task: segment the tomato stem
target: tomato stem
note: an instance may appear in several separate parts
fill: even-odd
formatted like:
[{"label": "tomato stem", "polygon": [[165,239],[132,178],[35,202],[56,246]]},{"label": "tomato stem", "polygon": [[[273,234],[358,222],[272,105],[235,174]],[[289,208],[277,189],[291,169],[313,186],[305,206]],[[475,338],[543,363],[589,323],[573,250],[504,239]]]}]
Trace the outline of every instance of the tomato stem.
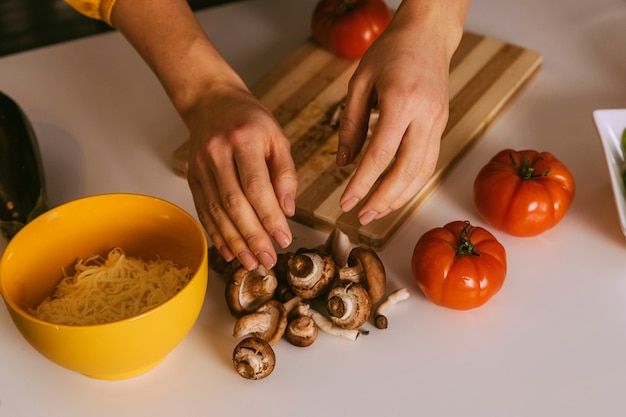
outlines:
[{"label": "tomato stem", "polygon": [[549,175],[552,167],[548,167],[544,172],[540,173],[535,173],[535,165],[540,161],[544,158],[539,157],[534,160],[531,163],[528,158],[522,155],[518,152],[516,152],[518,156],[521,161],[521,165],[516,161],[513,155],[513,152],[509,152],[509,156],[513,165],[517,170],[519,174],[522,179],[526,180]]},{"label": "tomato stem", "polygon": [[469,221],[465,221],[465,225],[462,229],[459,234],[459,243],[455,257],[467,255],[481,256],[475,250],[475,245],[471,241],[471,236],[472,227]]},{"label": "tomato stem", "polygon": [[344,0],[338,5],[337,10],[337,15],[343,15],[348,13],[355,8],[355,4],[354,0]]}]

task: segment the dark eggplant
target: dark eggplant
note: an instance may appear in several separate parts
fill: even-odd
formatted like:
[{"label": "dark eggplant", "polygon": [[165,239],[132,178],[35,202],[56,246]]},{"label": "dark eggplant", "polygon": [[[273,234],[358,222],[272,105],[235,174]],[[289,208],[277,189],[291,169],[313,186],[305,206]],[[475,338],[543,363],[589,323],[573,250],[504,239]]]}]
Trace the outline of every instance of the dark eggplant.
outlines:
[{"label": "dark eggplant", "polygon": [[0,92],[0,232],[8,241],[27,223],[47,209],[47,199],[44,174],[38,143],[30,122],[23,111],[11,98]]}]

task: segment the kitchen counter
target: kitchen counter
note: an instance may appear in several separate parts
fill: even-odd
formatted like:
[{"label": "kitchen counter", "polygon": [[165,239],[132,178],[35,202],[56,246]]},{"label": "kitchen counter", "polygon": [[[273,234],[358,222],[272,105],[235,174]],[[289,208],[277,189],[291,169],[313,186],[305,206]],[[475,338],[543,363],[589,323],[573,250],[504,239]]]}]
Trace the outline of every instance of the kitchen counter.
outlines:
[{"label": "kitchen counter", "polygon": [[[276,345],[277,367],[272,375],[263,381],[245,381],[234,372],[230,357],[236,341],[231,335],[234,322],[223,300],[223,282],[212,274],[203,311],[189,336],[156,368],[141,376],[121,381],[99,381],[62,369],[39,355],[18,333],[2,303],[0,310],[0,417],[147,416],[340,416],[377,416],[486,417],[623,416],[626,408],[626,237],[621,234],[606,165],[592,118],[594,108],[626,108],[626,2],[622,0],[474,0],[468,16],[466,29],[539,51],[545,59],[538,74],[380,253],[389,274],[389,288],[408,287],[413,295],[389,313],[390,327],[350,342],[322,334],[314,345],[302,350],[282,341]],[[191,196],[184,179],[172,173],[171,154],[186,138],[186,130],[154,76],[120,35],[112,32],[0,58],[0,90],[12,97],[31,119],[40,143],[51,205],[55,205],[84,196],[112,192],[143,193],[166,199],[195,214]],[[493,231],[508,252],[508,274],[502,290],[482,308],[463,312],[439,308],[423,298],[412,279],[409,262],[416,239],[427,230],[456,219],[484,225],[472,205],[473,177],[492,155],[506,147],[548,150],[568,165],[577,181],[577,195],[567,215],[557,227],[534,238],[517,238]],[[223,5],[196,13],[215,43],[248,83],[252,83],[309,36],[309,17],[316,0],[255,0]],[[296,247],[313,246],[326,240],[324,234],[292,222]]]}]

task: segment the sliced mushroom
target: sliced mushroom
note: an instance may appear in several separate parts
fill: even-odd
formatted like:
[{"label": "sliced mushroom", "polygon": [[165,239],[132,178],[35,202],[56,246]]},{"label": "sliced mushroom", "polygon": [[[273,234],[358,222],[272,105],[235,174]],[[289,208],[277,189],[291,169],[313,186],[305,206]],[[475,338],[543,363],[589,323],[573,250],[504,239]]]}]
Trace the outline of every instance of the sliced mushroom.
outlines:
[{"label": "sliced mushroom", "polygon": [[276,344],[284,335],[287,324],[287,312],[283,304],[276,300],[269,300],[264,303],[254,312],[243,316],[236,321],[233,333],[234,337],[255,336],[267,341],[272,346]]},{"label": "sliced mushroom", "polygon": [[349,329],[355,329],[364,324],[369,317],[372,307],[370,297],[366,289],[360,283],[352,281],[345,280],[339,282],[339,284],[333,287],[328,294],[327,301],[327,307],[332,323],[339,327]]},{"label": "sliced mushroom", "polygon": [[299,315],[290,321],[285,332],[285,337],[288,342],[295,346],[302,347],[310,346],[317,339],[318,333],[318,328],[313,319],[306,315]]},{"label": "sliced mushroom", "polygon": [[340,279],[345,279],[358,282],[365,287],[370,297],[372,304],[376,304],[381,300],[385,293],[386,285],[386,276],[383,264],[377,254],[373,249],[364,246],[360,246],[352,249],[348,258],[348,267],[340,268],[338,274]]},{"label": "sliced mushroom", "polygon": [[277,280],[272,270],[266,270],[262,265],[252,271],[248,271],[242,266],[234,271],[233,275],[226,285],[225,295],[228,307],[232,314],[236,317],[240,317],[244,315],[255,311],[262,304],[268,300],[272,299],[278,284]]},{"label": "sliced mushroom", "polygon": [[262,339],[257,337],[248,337],[238,343],[233,352],[233,364],[238,374],[246,379],[257,380],[262,379],[270,375],[274,371],[276,361],[275,354],[269,343]]},{"label": "sliced mushroom", "polygon": [[331,255],[335,264],[339,267],[346,266],[351,247],[351,243],[347,234],[338,228],[335,228],[329,235],[324,245],[320,246],[319,249]]},{"label": "sliced mushroom", "polygon": [[290,287],[296,295],[306,299],[313,299],[327,292],[331,285],[335,274],[335,265],[330,255],[321,251],[297,252],[289,261],[287,279]]}]

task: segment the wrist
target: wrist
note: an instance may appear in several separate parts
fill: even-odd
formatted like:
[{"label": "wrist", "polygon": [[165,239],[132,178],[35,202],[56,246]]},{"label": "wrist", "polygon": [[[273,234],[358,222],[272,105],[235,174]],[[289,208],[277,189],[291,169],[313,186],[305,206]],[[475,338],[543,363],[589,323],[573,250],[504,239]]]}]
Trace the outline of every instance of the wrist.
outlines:
[{"label": "wrist", "polygon": [[460,41],[464,31],[464,25],[467,12],[470,4],[470,0],[404,0],[400,5],[394,16],[394,20],[397,20],[400,25],[405,25],[420,33],[427,33],[430,39],[441,41],[440,45],[443,46],[447,59],[450,60]]}]

